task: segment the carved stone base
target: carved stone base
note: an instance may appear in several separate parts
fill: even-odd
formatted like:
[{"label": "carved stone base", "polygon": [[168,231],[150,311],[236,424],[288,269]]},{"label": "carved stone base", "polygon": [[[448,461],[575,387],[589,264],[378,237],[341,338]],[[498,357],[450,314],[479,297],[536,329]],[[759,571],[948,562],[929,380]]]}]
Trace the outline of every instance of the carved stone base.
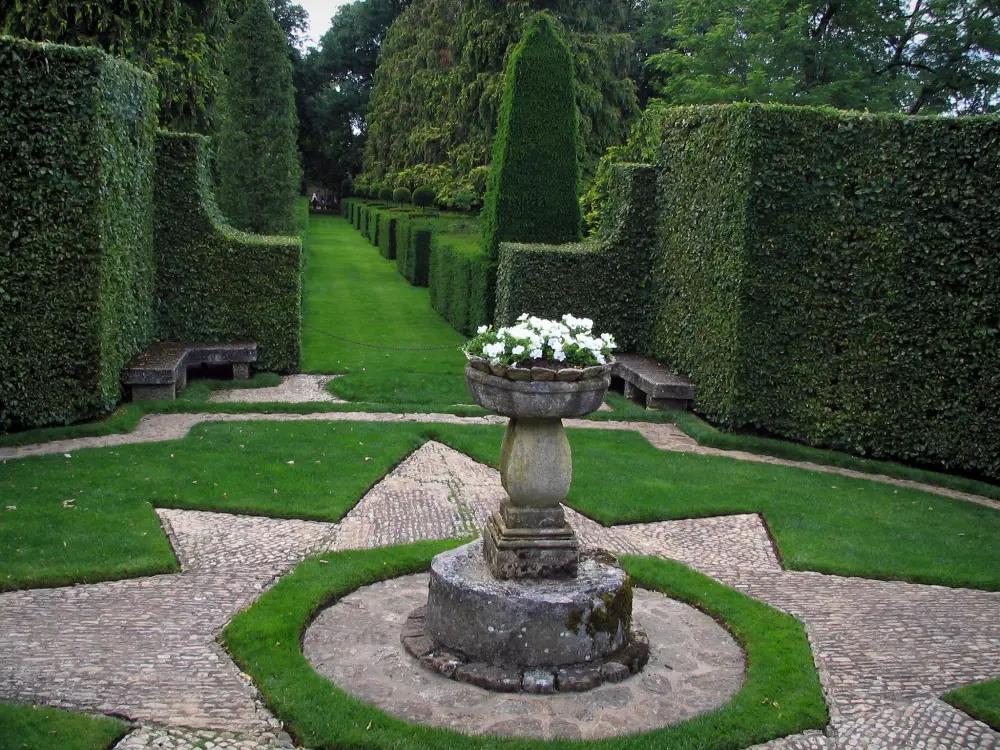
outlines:
[{"label": "carved stone base", "polygon": [[484,556],[491,573],[498,580],[574,578],[578,572],[580,550],[578,538],[566,522],[561,506],[546,508],[519,508],[506,501],[498,512],[494,512],[484,528]]}]

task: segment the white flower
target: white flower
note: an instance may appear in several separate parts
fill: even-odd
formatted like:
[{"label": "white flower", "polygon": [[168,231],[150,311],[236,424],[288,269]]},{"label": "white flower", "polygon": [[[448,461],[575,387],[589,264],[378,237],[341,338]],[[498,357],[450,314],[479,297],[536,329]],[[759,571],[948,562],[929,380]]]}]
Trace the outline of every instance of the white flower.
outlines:
[{"label": "white flower", "polygon": [[525,347],[521,345],[516,345],[518,346],[513,347],[511,351],[512,355],[519,356],[525,352]]},{"label": "white flower", "polygon": [[490,328],[486,325],[482,325],[477,329],[477,333],[480,334],[486,333],[489,329]]},{"label": "white flower", "polygon": [[563,348],[563,343],[561,338],[555,337],[550,337],[547,343],[549,347],[555,350]]},{"label": "white flower", "polygon": [[527,320],[528,320],[529,316],[526,312],[517,318],[518,323],[519,322],[523,322]]},{"label": "white flower", "polygon": [[538,359],[542,358],[543,354],[543,350],[540,348],[536,348],[529,353],[531,358]]},{"label": "white flower", "polygon": [[596,360],[597,360],[598,364],[602,365],[606,364],[606,359],[600,352],[594,354]]},{"label": "white flower", "polygon": [[566,354],[562,350],[558,350],[554,352],[554,359],[558,361],[564,361],[566,358]]}]

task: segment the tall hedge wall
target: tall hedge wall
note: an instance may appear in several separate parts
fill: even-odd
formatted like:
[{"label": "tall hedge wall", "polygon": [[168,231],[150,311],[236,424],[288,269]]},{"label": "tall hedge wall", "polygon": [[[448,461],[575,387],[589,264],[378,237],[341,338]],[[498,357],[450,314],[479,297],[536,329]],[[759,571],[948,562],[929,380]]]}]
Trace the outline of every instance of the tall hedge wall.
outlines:
[{"label": "tall hedge wall", "polygon": [[433,220],[426,219],[420,215],[410,215],[399,219],[397,223],[397,266],[401,274],[414,286],[426,287],[428,283],[431,246],[434,225]]},{"label": "tall hedge wall", "polygon": [[1000,121],[996,118],[912,118],[862,115],[800,108],[741,105],[727,108],[681,109],[664,116],[660,164],[662,206],[660,271],[667,291],[652,345],[653,352],[688,372],[698,384],[697,407],[717,421],[733,426],[750,425],[806,442],[1000,476],[1000,242]]},{"label": "tall hedge wall", "polygon": [[151,77],[97,51],[0,38],[0,430],[69,422],[95,416],[119,401],[121,368],[153,337],[152,170],[157,104]]},{"label": "tall hedge wall", "polygon": [[260,348],[260,369],[285,371],[297,369],[300,357],[301,291],[301,243],[297,237],[250,235],[226,226],[212,197],[208,163],[207,141],[200,136],[160,132],[157,142],[155,210],[159,334],[162,339],[255,340]]},{"label": "tall hedge wall", "polygon": [[428,284],[432,307],[458,331],[466,335],[474,335],[478,327],[493,322],[496,268],[483,251],[478,237],[472,234],[462,233],[435,232],[432,236],[428,272]]},{"label": "tall hedge wall", "polygon": [[502,244],[495,317],[498,324],[510,324],[523,312],[549,318],[558,318],[567,313],[593,319],[598,330],[613,333],[624,351],[644,351],[649,343],[660,291],[652,273],[656,236],[651,229],[655,224],[656,171],[648,165],[620,164],[612,168],[609,179],[611,198],[604,203],[602,229],[594,243],[558,245]]}]

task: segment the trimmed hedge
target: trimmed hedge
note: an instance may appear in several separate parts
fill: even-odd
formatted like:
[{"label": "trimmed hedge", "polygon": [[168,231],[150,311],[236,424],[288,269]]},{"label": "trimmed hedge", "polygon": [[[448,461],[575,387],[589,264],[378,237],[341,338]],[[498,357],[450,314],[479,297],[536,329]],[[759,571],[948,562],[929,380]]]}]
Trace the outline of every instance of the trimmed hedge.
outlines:
[{"label": "trimmed hedge", "polygon": [[261,236],[242,233],[225,224],[211,194],[207,140],[201,136],[161,132],[158,137],[155,189],[155,246],[157,261],[157,298],[160,338],[166,340],[206,339],[211,340],[249,339],[258,342],[260,354],[258,369],[288,371],[297,369],[300,357],[302,245],[297,237]]},{"label": "trimmed hedge", "polygon": [[478,327],[492,322],[496,281],[496,267],[483,252],[480,239],[476,234],[463,233],[435,232],[432,236],[429,262],[428,283],[432,307],[458,331],[466,335],[474,335]]},{"label": "trimmed hedge", "polygon": [[152,182],[157,105],[155,87],[149,75],[98,51],[0,38],[0,364],[0,431],[71,422],[95,416],[113,407],[121,397],[120,373],[127,361],[153,338]]},{"label": "trimmed hedge", "polygon": [[399,211],[386,210],[379,213],[377,217],[378,227],[377,231],[380,254],[385,258],[391,260],[395,260],[397,255],[397,235],[399,219],[406,214]]},{"label": "trimmed hedge", "polygon": [[656,171],[647,165],[620,164],[613,167],[610,174],[611,196],[603,205],[602,230],[596,242],[567,245],[533,245],[505,243],[501,248],[495,320],[498,324],[509,325],[523,312],[556,320],[566,313],[594,319],[596,330],[613,333],[622,351],[642,351],[649,341],[660,291],[652,272],[656,238],[649,228],[655,224]]},{"label": "trimmed hedge", "polygon": [[547,12],[540,12],[528,20],[521,40],[512,53],[508,65],[484,211],[484,247],[490,259],[498,259],[502,242],[531,242],[553,244],[580,241],[582,218],[578,199],[579,179],[578,155],[581,151],[574,66],[570,49],[560,35],[556,19]]},{"label": "trimmed hedge", "polygon": [[652,343],[652,353],[675,364],[698,383],[696,407],[716,422],[733,427],[749,425],[806,443],[1000,477],[1000,232],[1000,120],[993,118],[914,118],[864,115],[803,108],[740,105],[670,110],[662,117],[660,271],[667,290]]},{"label": "trimmed hedge", "polygon": [[426,219],[420,214],[404,216],[397,221],[397,249],[396,262],[400,272],[412,286],[424,287],[428,286],[431,240],[435,223],[433,219]]}]

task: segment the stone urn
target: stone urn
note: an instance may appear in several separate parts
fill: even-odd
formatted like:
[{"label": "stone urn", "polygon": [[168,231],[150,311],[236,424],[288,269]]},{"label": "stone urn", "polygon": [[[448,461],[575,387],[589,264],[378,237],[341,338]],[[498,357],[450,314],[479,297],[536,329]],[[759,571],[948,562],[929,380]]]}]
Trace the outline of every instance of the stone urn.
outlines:
[{"label": "stone urn", "polygon": [[578,573],[579,543],[560,506],[569,492],[572,476],[571,450],[562,422],[563,418],[581,417],[597,410],[603,403],[610,381],[610,365],[592,369],[594,377],[573,382],[554,381],[516,381],[481,371],[470,364],[466,369],[468,388],[475,401],[487,410],[510,418],[502,444],[500,466],[502,484],[508,495],[484,528],[484,553],[492,574],[499,579],[574,577]]}]

